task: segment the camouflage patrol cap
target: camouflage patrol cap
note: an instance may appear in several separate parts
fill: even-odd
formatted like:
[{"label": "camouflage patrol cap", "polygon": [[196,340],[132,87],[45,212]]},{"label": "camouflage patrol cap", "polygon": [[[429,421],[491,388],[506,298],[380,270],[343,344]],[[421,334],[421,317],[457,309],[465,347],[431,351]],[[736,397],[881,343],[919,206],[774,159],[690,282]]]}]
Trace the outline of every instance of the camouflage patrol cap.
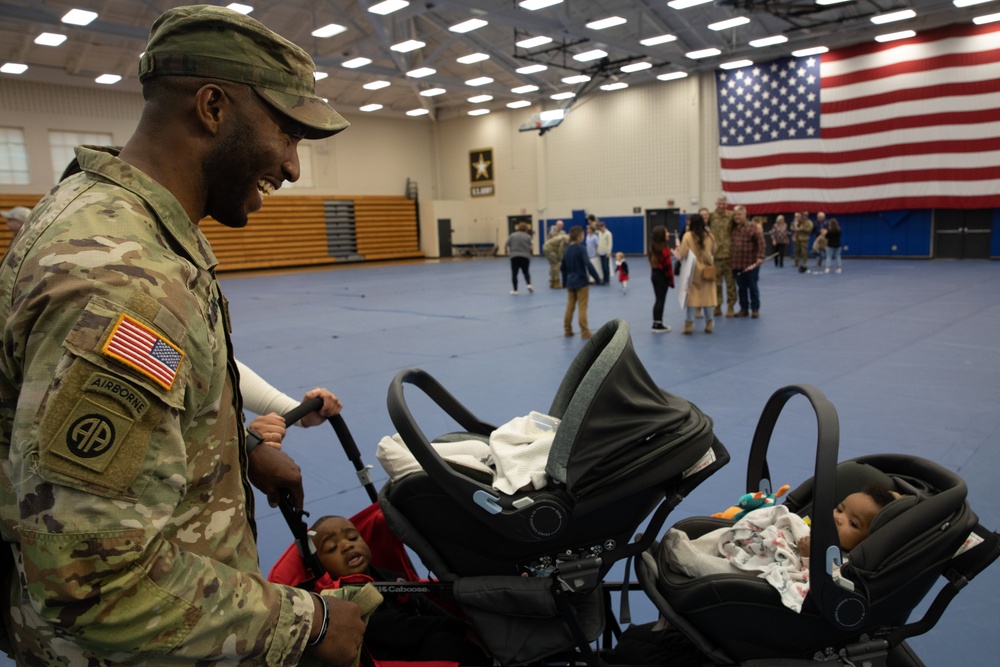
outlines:
[{"label": "camouflage patrol cap", "polygon": [[140,61],[139,78],[141,82],[160,76],[198,76],[247,84],[277,110],[306,127],[306,138],[317,139],[330,136],[348,127],[349,123],[315,93],[314,63],[306,52],[250,17],[225,8],[206,5],[193,5],[169,9],[152,24],[149,40]]}]

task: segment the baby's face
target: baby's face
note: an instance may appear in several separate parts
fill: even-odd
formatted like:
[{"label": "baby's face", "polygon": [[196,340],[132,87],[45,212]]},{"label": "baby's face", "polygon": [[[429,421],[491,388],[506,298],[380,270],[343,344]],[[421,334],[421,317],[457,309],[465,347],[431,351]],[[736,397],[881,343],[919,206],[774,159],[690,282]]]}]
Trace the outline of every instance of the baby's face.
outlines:
[{"label": "baby's face", "polygon": [[879,510],[878,506],[870,495],[860,492],[849,495],[834,509],[834,520],[836,525],[841,548],[848,551],[852,549],[870,534],[870,526]]},{"label": "baby's face", "polygon": [[367,573],[370,564],[371,556],[369,547],[351,522],[341,517],[332,517],[324,520],[315,526],[313,539],[319,560],[325,571],[335,578],[354,574]]}]

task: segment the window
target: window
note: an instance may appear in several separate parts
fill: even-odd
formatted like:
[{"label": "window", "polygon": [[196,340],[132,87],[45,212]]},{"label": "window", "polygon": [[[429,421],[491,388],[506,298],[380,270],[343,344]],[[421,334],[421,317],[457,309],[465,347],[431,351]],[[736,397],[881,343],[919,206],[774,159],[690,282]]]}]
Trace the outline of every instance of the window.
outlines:
[{"label": "window", "polygon": [[26,184],[30,183],[27,155],[23,130],[16,128],[6,128],[0,127],[0,185]]},{"label": "window", "polygon": [[64,170],[75,157],[74,147],[84,144],[88,145],[107,146],[113,145],[113,138],[111,134],[105,133],[91,133],[56,131],[49,131],[49,139],[53,173],[53,183],[57,183]]},{"label": "window", "polygon": [[312,146],[303,142],[299,143],[297,150],[299,159],[300,169],[300,176],[297,182],[293,183],[286,181],[282,184],[282,189],[309,188],[315,188],[313,174],[313,157]]}]

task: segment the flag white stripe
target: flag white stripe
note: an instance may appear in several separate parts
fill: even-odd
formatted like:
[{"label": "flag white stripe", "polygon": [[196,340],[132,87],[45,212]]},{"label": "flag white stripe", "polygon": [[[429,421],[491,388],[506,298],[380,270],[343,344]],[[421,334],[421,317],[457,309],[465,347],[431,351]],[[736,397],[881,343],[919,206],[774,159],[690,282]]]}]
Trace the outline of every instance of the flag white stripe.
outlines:
[{"label": "flag white stripe", "polygon": [[[1000,92],[979,95],[955,96],[914,101],[903,101],[862,109],[851,110],[840,112],[823,112],[820,121],[822,128],[847,127],[886,120],[897,120],[902,118],[926,116],[941,113],[948,113],[958,111],[980,111],[1000,108]],[[926,136],[927,128],[920,129]]]},{"label": "flag white stripe", "polygon": [[744,205],[763,204],[784,201],[819,201],[829,203],[842,203],[904,197],[924,197],[937,195],[948,196],[988,196],[997,194],[997,185],[991,182],[940,181],[934,183],[932,189],[928,183],[891,183],[883,185],[837,189],[797,188],[780,188],[742,192],[730,192],[731,199]]},{"label": "flag white stripe", "polygon": [[821,73],[823,77],[836,76],[894,65],[904,62],[916,61],[951,54],[968,54],[998,49],[998,32],[992,32],[987,34],[956,37],[916,44],[906,44],[882,51],[834,61],[821,60]]},{"label": "flag white stripe", "polygon": [[[786,164],[734,170],[724,170],[723,179],[729,182],[757,181],[772,179],[795,178],[846,178],[866,175],[919,170],[927,168],[944,169],[969,169],[989,167],[997,167],[1000,163],[1000,151],[966,154],[935,154],[933,164],[928,164],[922,155],[904,156],[834,164]],[[994,191],[1000,190],[1000,183],[994,183]]]},{"label": "flag white stripe", "polygon": [[[912,89],[924,89],[931,90],[935,87],[946,84],[967,83],[974,83],[993,80],[997,78],[999,63],[986,64],[893,75],[871,81],[866,81],[839,86],[821,88],[821,101],[825,103],[836,102]],[[821,65],[821,73],[826,65]],[[923,102],[914,104],[919,107]],[[827,75],[822,73],[823,78]]]}]

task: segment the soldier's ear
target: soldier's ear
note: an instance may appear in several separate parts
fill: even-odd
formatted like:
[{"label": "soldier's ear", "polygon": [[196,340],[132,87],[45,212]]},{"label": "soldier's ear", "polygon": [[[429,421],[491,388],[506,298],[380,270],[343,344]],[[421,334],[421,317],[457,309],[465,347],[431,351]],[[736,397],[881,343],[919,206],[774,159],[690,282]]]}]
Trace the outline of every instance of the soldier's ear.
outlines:
[{"label": "soldier's ear", "polygon": [[221,125],[233,112],[232,101],[222,87],[214,83],[208,83],[198,89],[195,95],[195,113],[199,123],[212,137],[217,135]]}]

